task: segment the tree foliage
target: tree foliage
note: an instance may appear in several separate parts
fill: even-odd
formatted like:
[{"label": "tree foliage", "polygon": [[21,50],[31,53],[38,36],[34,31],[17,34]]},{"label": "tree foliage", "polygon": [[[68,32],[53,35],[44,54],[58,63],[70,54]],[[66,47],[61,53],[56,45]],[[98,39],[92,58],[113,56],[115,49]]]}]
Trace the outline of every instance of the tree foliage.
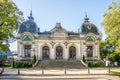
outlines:
[{"label": "tree foliage", "polygon": [[0,50],[6,51],[8,48],[10,40],[11,41],[15,38],[14,33],[15,35],[15,31],[17,30],[19,24],[23,19],[22,15],[24,14],[20,11],[12,0],[0,0]]},{"label": "tree foliage", "polygon": [[101,42],[100,43],[100,54],[102,61],[105,57],[106,58],[108,52],[105,48],[105,46],[107,43],[107,41],[103,41]]},{"label": "tree foliage", "polygon": [[115,48],[114,44],[109,43],[109,41],[107,40],[105,41],[101,41],[100,44],[100,53],[101,59],[102,59],[106,58],[109,54],[114,52]]},{"label": "tree foliage", "polygon": [[106,39],[108,39],[110,43],[115,44],[116,50],[115,48],[116,52],[120,53],[120,1],[116,1],[118,2],[111,2],[113,3],[109,5],[108,8],[107,12],[104,13],[104,19],[102,23],[104,27],[105,31],[106,35],[107,33],[108,38]]},{"label": "tree foliage", "polygon": [[118,53],[113,53],[111,54],[110,54],[109,58],[111,62],[118,62],[119,65],[120,63],[120,54]]}]

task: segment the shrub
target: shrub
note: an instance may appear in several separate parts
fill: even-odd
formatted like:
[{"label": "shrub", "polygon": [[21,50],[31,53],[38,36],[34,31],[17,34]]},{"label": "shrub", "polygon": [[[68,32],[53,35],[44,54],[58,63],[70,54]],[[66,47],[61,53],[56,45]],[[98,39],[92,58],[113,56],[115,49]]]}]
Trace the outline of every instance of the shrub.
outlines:
[{"label": "shrub", "polygon": [[11,64],[5,64],[4,67],[11,67]]},{"label": "shrub", "polygon": [[89,62],[88,65],[90,67],[104,67],[105,66],[103,62],[99,61],[97,62]]},{"label": "shrub", "polygon": [[13,67],[18,68],[25,68],[32,67],[32,62],[25,61],[27,62],[15,62],[15,66]]},{"label": "shrub", "polygon": [[84,63],[85,62],[86,64],[86,60],[84,54],[82,59]]},{"label": "shrub", "polygon": [[36,62],[36,55],[34,55],[33,58],[33,64],[37,63]]}]

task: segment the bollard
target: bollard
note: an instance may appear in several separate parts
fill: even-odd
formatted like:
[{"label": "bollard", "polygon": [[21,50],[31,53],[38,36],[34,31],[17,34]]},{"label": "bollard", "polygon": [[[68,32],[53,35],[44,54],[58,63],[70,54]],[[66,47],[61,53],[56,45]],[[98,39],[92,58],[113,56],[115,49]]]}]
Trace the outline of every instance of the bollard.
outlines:
[{"label": "bollard", "polygon": [[42,75],[44,75],[44,69],[42,69]]},{"label": "bollard", "polygon": [[110,62],[108,65],[108,69],[109,75],[111,71],[110,68]]},{"label": "bollard", "polygon": [[20,69],[18,69],[18,75],[20,75]]},{"label": "bollard", "polygon": [[90,70],[88,66],[88,74],[90,74]]},{"label": "bollard", "polygon": [[64,72],[66,76],[67,72],[66,67],[65,68],[65,72]]}]

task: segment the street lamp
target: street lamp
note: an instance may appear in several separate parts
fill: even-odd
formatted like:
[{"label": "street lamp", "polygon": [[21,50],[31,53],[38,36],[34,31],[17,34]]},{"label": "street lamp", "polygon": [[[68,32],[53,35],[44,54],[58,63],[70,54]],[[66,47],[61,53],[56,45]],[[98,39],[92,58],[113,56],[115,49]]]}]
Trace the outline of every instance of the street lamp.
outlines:
[{"label": "street lamp", "polygon": [[90,74],[90,70],[88,62],[88,56],[89,58],[88,53],[90,54],[90,49],[87,49],[86,52],[87,52],[86,59],[87,66],[88,70],[88,74]]},{"label": "street lamp", "polygon": [[108,71],[110,74],[110,62],[109,58],[111,49],[110,44],[109,46],[107,43],[106,48],[108,51],[108,62],[109,60],[108,65]]},{"label": "street lamp", "polygon": [[110,74],[110,59],[109,61],[110,51],[108,54],[108,62],[109,60],[108,67],[109,67],[108,71]]}]

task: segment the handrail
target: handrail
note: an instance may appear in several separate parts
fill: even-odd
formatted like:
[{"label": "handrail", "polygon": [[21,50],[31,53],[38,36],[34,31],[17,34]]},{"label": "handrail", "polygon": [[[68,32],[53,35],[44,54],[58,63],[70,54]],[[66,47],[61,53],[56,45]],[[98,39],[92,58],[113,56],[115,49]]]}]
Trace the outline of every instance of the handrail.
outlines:
[{"label": "handrail", "polygon": [[0,75],[1,77],[4,71],[4,67],[3,67],[0,73]]},{"label": "handrail", "polygon": [[39,60],[37,60],[33,65],[32,67],[34,67],[38,64]]},{"label": "handrail", "polygon": [[82,64],[86,67],[88,67],[88,63],[87,65],[82,59],[80,60]]}]

